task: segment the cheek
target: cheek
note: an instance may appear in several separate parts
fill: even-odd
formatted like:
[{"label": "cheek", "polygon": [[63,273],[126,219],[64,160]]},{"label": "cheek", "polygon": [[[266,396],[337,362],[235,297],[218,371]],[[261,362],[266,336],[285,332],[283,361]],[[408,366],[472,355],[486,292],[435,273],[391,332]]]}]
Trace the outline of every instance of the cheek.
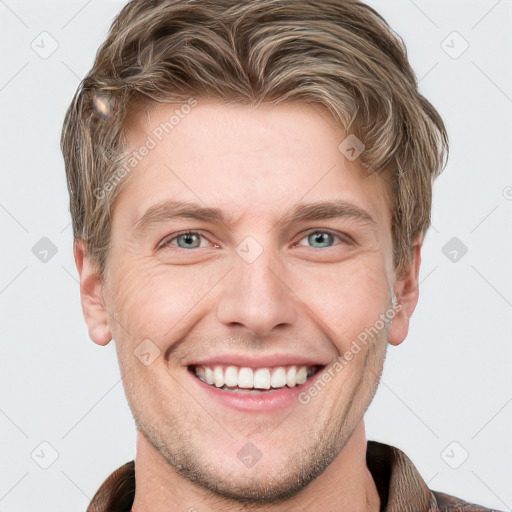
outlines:
[{"label": "cheek", "polygon": [[212,270],[195,266],[179,266],[174,267],[157,263],[149,258],[139,258],[119,266],[116,272],[113,289],[111,295],[116,317],[113,327],[116,334],[122,338],[131,337],[134,343],[138,340],[149,338],[158,345],[167,346],[167,337],[179,338],[181,332],[190,323],[194,321],[194,316],[208,301],[207,292],[215,285],[217,275]]},{"label": "cheek", "polygon": [[321,322],[321,326],[336,345],[340,352],[347,350],[353,340],[367,328],[375,324],[381,314],[385,312],[389,301],[389,285],[386,277],[384,260],[375,262],[371,266],[362,259],[356,262],[345,262],[321,269],[302,269],[299,275],[295,276],[297,294],[314,314],[313,318],[317,323]]}]

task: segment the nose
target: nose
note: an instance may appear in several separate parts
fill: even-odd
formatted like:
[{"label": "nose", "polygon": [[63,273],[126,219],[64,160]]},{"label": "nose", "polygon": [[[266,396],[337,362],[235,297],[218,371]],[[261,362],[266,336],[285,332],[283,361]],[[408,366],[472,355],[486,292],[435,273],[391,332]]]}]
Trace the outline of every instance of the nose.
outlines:
[{"label": "nose", "polygon": [[254,262],[248,263],[238,256],[235,257],[234,269],[228,274],[223,282],[217,309],[217,319],[228,327],[242,327],[252,332],[253,336],[260,337],[268,335],[275,329],[290,326],[297,320],[297,299],[293,291],[283,278],[283,272],[276,263],[275,258],[270,257],[265,250]]}]

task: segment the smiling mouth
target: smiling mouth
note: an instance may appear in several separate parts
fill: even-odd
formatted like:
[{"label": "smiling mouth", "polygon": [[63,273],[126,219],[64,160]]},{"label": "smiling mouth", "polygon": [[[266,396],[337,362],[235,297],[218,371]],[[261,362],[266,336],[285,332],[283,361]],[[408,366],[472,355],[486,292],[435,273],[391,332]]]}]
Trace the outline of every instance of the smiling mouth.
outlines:
[{"label": "smiling mouth", "polygon": [[283,389],[290,389],[302,385],[324,367],[324,365],[294,365],[258,368],[218,365],[213,366],[197,365],[189,365],[188,370],[197,378],[206,384],[224,390],[239,393],[269,393]]}]

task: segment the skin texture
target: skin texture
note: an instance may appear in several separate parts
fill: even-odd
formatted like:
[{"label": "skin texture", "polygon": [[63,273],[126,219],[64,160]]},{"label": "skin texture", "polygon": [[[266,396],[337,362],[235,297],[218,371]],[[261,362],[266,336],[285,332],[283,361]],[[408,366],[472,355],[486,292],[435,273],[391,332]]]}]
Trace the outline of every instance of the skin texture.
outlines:
[{"label": "skin texture", "polygon": [[[103,346],[114,338],[125,392],[137,426],[136,489],[134,508],[137,512],[188,510],[206,511],[263,510],[379,511],[379,497],[365,461],[366,443],[363,416],[377,389],[388,343],[398,345],[406,338],[410,317],[417,303],[421,239],[414,241],[413,263],[408,273],[397,279],[393,270],[390,199],[386,183],[345,158],[338,148],[346,135],[320,106],[289,104],[253,108],[200,99],[197,104],[134,169],[114,206],[109,265],[103,280],[85,253],[83,240],[75,245],[75,260],[80,274],[82,307],[92,341]],[[350,349],[352,341],[391,307],[394,292],[400,310],[306,406],[298,403],[285,411],[257,414],[238,411],[216,403],[198,389],[187,367],[199,358],[228,353],[252,355],[305,354],[330,366]],[[137,230],[133,227],[151,205],[167,199],[197,202],[225,213],[224,223],[183,218],[169,219]],[[342,199],[371,214],[376,224],[370,226],[345,217],[283,224],[284,215],[298,204]],[[147,116],[130,126],[126,139],[133,149],[141,147],[158,124],[169,119],[177,105],[152,105]],[[255,262],[247,263],[235,249],[250,235],[263,250]],[[251,469],[242,465],[236,454],[248,441],[255,445],[263,456]],[[148,367],[134,356],[134,350],[148,338],[161,353]],[[170,236],[190,229],[203,236],[185,240]],[[335,235],[318,239],[307,235],[318,229]]]}]

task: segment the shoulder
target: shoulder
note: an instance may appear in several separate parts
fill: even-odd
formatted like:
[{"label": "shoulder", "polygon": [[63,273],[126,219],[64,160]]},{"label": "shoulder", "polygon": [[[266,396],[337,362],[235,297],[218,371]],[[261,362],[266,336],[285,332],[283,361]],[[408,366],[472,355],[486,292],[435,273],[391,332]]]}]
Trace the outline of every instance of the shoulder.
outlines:
[{"label": "shoulder", "polygon": [[130,461],[125,464],[113,472],[103,483],[97,491],[87,509],[87,512],[129,512],[132,505],[135,493],[135,469],[134,461]]},{"label": "shoulder", "polygon": [[438,491],[431,491],[435,502],[434,507],[431,507],[432,512],[499,512],[498,510],[485,507],[477,504],[473,504],[451,495]]},{"label": "shoulder", "polygon": [[367,443],[367,465],[373,477],[386,512],[394,512],[408,510],[427,512],[500,512],[500,511],[469,502],[443,492],[430,489],[409,457],[397,447],[369,439]]}]

